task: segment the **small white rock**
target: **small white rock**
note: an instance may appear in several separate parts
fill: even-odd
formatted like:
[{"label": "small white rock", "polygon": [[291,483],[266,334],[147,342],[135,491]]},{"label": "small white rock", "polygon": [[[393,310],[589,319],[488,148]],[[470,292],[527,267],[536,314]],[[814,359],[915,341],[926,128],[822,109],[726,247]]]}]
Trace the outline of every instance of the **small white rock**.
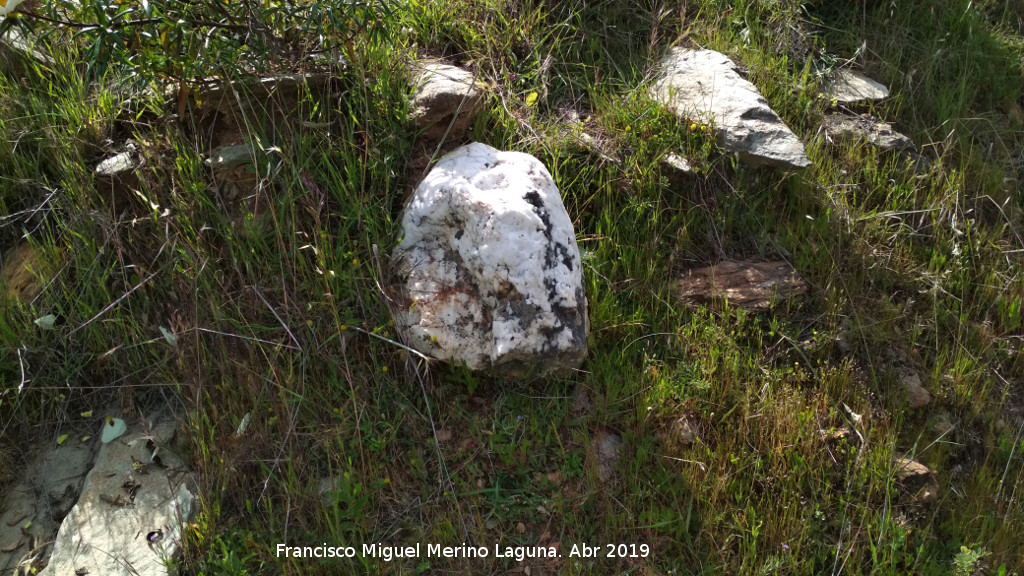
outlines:
[{"label": "small white rock", "polygon": [[127,151],[105,159],[98,164],[95,170],[96,174],[102,176],[114,176],[135,170],[136,163],[133,151]]}]

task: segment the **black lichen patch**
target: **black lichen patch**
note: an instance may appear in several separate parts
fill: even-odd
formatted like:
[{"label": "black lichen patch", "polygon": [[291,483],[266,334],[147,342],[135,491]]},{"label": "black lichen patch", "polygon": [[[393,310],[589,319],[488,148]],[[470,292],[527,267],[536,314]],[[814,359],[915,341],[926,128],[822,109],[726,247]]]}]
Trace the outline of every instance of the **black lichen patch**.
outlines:
[{"label": "black lichen patch", "polygon": [[[559,261],[570,271],[574,271],[574,259],[566,244],[556,241],[553,237],[553,226],[548,212],[539,193],[535,190],[531,190],[524,195],[524,199],[530,204],[544,225],[543,233],[548,242],[545,251],[545,258],[544,269],[549,270],[556,267]],[[544,283],[548,290],[548,299],[554,302],[557,292],[557,282],[551,278],[546,278]]]},{"label": "black lichen patch", "polygon": [[540,195],[536,190],[531,190],[524,195],[524,199],[533,207],[535,212],[541,220],[545,227],[543,232],[548,240],[552,241],[552,225],[550,220],[550,216],[544,205]]}]

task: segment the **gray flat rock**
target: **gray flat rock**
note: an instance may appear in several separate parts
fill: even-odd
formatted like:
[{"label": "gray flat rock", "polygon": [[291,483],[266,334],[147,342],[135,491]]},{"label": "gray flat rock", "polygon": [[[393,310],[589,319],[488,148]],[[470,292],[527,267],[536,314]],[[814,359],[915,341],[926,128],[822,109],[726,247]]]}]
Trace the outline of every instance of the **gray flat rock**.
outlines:
[{"label": "gray flat rock", "polygon": [[616,433],[610,431],[600,430],[596,436],[593,443],[597,467],[598,477],[601,482],[608,482],[614,478],[616,467],[622,456],[625,446],[623,439]]},{"label": "gray flat rock", "polygon": [[921,408],[929,404],[932,399],[931,395],[923,385],[920,377],[917,371],[908,367],[904,367],[899,370],[899,376],[900,384],[907,396],[908,404],[910,409],[916,409]]},{"label": "gray flat rock", "polygon": [[743,162],[756,166],[766,165],[786,169],[801,169],[810,165],[803,144],[770,107],[756,87],[741,76],[733,62],[725,55],[711,50],[679,48],[673,48],[662,61],[658,78],[651,91],[652,98],[673,110],[678,115],[690,121],[710,122],[715,128],[720,145],[727,151],[738,153]]},{"label": "gray flat rock", "polygon": [[820,131],[829,143],[837,146],[842,145],[857,145],[866,143],[885,153],[909,151],[915,151],[916,147],[913,141],[908,137],[894,130],[891,125],[874,118],[836,114],[824,117]]},{"label": "gray flat rock", "polygon": [[889,91],[887,87],[880,83],[856,72],[844,69],[836,72],[822,83],[822,94],[827,98],[850,104],[882,100],[889,96]]},{"label": "gray flat rock", "polygon": [[82,442],[76,433],[70,435],[59,447],[49,443],[46,447],[35,450],[22,469],[19,479],[11,486],[0,487],[4,497],[0,503],[0,574],[5,576],[19,567],[24,571],[41,566],[50,548],[43,543],[51,541],[61,522],[76,501],[95,452],[95,442]]},{"label": "gray flat rock", "polygon": [[[61,576],[82,573],[116,576],[164,576],[170,573],[168,562],[180,554],[181,531],[184,524],[190,520],[197,506],[193,476],[185,469],[157,465],[148,440],[168,437],[166,428],[155,427],[153,436],[147,436],[134,426],[123,436],[102,446],[88,475],[77,502],[60,526],[48,566],[40,574],[44,576]],[[158,445],[157,451],[170,449]]]},{"label": "gray flat rock", "polygon": [[[35,61],[45,65],[53,65],[55,60],[49,55],[35,47],[36,38],[28,35],[16,28],[11,28],[4,33],[0,38],[0,57],[8,57],[12,55],[18,55]],[[4,20],[0,17],[0,23]]]}]

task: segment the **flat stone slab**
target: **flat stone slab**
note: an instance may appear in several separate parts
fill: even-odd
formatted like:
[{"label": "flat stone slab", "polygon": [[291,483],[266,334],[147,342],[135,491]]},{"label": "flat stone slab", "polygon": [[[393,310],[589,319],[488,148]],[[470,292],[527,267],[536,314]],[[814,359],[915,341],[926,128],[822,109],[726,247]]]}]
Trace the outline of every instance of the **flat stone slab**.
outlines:
[{"label": "flat stone slab", "polygon": [[835,146],[869,144],[884,153],[911,151],[916,151],[916,146],[910,138],[894,130],[891,125],[875,118],[837,114],[826,116],[823,120],[820,131],[829,143]]},{"label": "flat stone slab", "polygon": [[755,166],[765,165],[786,169],[802,169],[811,164],[806,154],[804,145],[771,108],[756,87],[740,75],[734,63],[725,55],[711,50],[680,48],[673,48],[661,63],[659,75],[651,91],[652,98],[673,110],[678,115],[688,120],[698,120],[711,123],[714,127],[720,144],[726,151],[738,153],[742,162]]},{"label": "flat stone slab", "polygon": [[746,262],[728,261],[712,266],[688,271],[677,283],[677,296],[684,301],[700,303],[728,304],[728,305],[756,311],[768,310],[774,301],[781,300],[806,293],[808,287],[798,276],[794,268],[785,262]]},{"label": "flat stone slab", "polygon": [[834,99],[840,102],[850,104],[882,100],[889,96],[889,91],[887,87],[880,83],[854,71],[843,69],[833,74],[822,83],[822,94],[829,99]]},{"label": "flat stone slab", "polygon": [[408,345],[430,357],[454,361],[474,370],[490,370],[514,376],[572,372],[586,356],[588,323],[580,256],[572,223],[551,175],[539,160],[524,153],[499,151],[485,144],[475,143],[460,148],[443,158],[417,187],[402,216],[402,238],[392,254],[393,271],[401,305],[395,316],[396,326]]},{"label": "flat stone slab", "polygon": [[[4,33],[0,38],[0,58],[8,58],[12,55],[19,55],[45,65],[53,65],[54,61],[52,57],[35,47],[35,38],[26,34],[22,31],[16,28],[11,28]],[[4,17],[0,15],[0,22],[3,22]]]},{"label": "flat stone slab", "polygon": [[167,563],[180,555],[182,528],[192,517],[197,507],[193,477],[170,448],[174,427],[170,422],[156,427],[148,434],[133,426],[126,434],[102,446],[84,483],[80,497],[61,525],[56,538],[48,566],[39,573],[43,576],[61,576],[86,573],[107,576],[165,576],[170,573]]},{"label": "flat stone slab", "polygon": [[0,574],[7,575],[17,568],[29,570],[41,564],[50,548],[43,545],[52,539],[61,521],[75,503],[87,472],[92,464],[96,441],[84,442],[70,434],[61,445],[38,450],[23,469],[20,478],[12,486],[3,486],[4,498],[0,505]]},{"label": "flat stone slab", "polygon": [[209,167],[216,171],[226,171],[240,166],[254,164],[256,156],[251,146],[244,144],[240,145],[223,146],[214,150],[204,163]]}]

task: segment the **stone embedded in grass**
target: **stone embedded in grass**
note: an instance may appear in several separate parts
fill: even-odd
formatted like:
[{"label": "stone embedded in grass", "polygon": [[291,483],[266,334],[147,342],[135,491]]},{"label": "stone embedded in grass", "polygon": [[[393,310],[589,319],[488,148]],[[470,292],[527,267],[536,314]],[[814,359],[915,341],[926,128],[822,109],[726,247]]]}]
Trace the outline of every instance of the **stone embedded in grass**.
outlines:
[{"label": "stone embedded in grass", "polygon": [[935,472],[919,462],[907,457],[899,457],[896,462],[895,474],[899,487],[903,493],[912,497],[915,501],[923,503],[931,503],[937,499],[939,487]]},{"label": "stone embedded in grass", "polygon": [[787,299],[807,292],[807,286],[797,275],[795,269],[784,261],[758,263],[729,261],[713,266],[688,271],[677,283],[677,294],[680,299],[691,302],[721,304],[726,303],[730,306],[759,311],[768,310],[774,301]]},{"label": "stone embedded in grass", "polygon": [[95,171],[98,176],[116,177],[135,170],[137,165],[133,149],[105,159],[98,164]]},{"label": "stone embedded in grass", "polygon": [[881,100],[889,96],[889,89],[880,83],[854,71],[843,69],[834,73],[822,83],[822,93],[827,99],[850,104]]},{"label": "stone embedded in grass", "polygon": [[696,171],[688,159],[673,153],[669,153],[661,161],[665,170],[664,172],[671,186],[682,186],[689,180],[696,175]]},{"label": "stone embedded in grass", "polygon": [[259,182],[258,169],[257,163],[262,163],[266,156],[261,152],[257,152],[248,144],[221,146],[213,151],[210,156],[203,163],[212,170],[216,184],[228,198],[234,199],[242,195],[247,195],[253,191]]},{"label": "stone embedded in grass", "polygon": [[681,446],[688,446],[701,439],[699,425],[694,417],[687,415],[678,418],[672,424],[670,429],[671,433],[671,439]]},{"label": "stone embedded in grass", "polygon": [[580,256],[572,224],[549,172],[537,159],[524,153],[504,152],[476,142],[460,148],[443,158],[419,185],[405,207],[402,219],[402,239],[393,252],[393,269],[403,308],[396,312],[396,326],[408,345],[431,357],[451,360],[475,370],[489,369],[515,376],[573,372],[586,357],[588,322]]},{"label": "stone embedded in grass", "polygon": [[625,444],[623,440],[619,435],[609,431],[601,430],[596,435],[593,442],[593,450],[596,462],[598,477],[601,482],[607,482],[612,479],[619,461],[625,448]]},{"label": "stone embedded in grass", "polygon": [[[0,62],[16,59],[21,60],[29,60],[42,65],[51,66],[55,63],[53,57],[45,51],[36,48],[38,40],[36,36],[17,27],[12,27],[0,34]],[[9,0],[8,8],[15,4],[15,0]],[[1,14],[0,23],[4,20]],[[4,10],[0,8],[0,13]]]},{"label": "stone embedded in grass", "polygon": [[256,156],[252,147],[247,144],[224,146],[214,149],[209,158],[203,162],[217,173],[221,173],[245,165],[251,165],[256,161]]},{"label": "stone embedded in grass", "polygon": [[678,48],[673,48],[662,61],[659,76],[651,91],[652,98],[675,111],[680,117],[708,122],[714,125],[720,144],[726,151],[739,153],[741,160],[755,166],[765,165],[786,169],[801,169],[810,165],[803,144],[770,107],[756,87],[741,76],[733,62],[725,55],[711,50]]},{"label": "stone embedded in grass", "polygon": [[849,427],[845,426],[833,429],[819,429],[819,435],[824,442],[832,444],[837,444],[843,442],[850,442],[854,441],[858,438]]},{"label": "stone embedded in grass", "polygon": [[423,137],[430,139],[437,139],[445,136],[447,131],[447,139],[459,139],[465,137],[476,115],[483,110],[485,102],[483,91],[471,72],[454,66],[436,62],[426,62],[413,64],[412,73],[414,77],[415,91],[412,98],[411,115],[414,122],[418,127],[425,130]]},{"label": "stone embedded in grass", "polygon": [[911,409],[917,409],[928,405],[931,401],[931,394],[923,386],[919,374],[914,370],[910,368],[901,368],[899,371],[900,384],[907,396],[908,404]]},{"label": "stone embedded in grass", "polygon": [[874,147],[879,153],[895,155],[901,160],[899,168],[913,175],[923,175],[931,169],[931,162],[917,151],[917,147],[910,138],[894,130],[891,125],[869,116],[851,116],[839,114],[825,116],[819,132],[831,146],[853,146],[868,145]]},{"label": "stone embedded in grass", "polygon": [[593,401],[585,383],[579,383],[573,394],[570,409],[570,413],[575,417],[581,417],[588,416],[593,410]]},{"label": "stone embedded in grass", "polygon": [[29,303],[35,299],[43,289],[43,284],[37,279],[37,274],[41,274],[46,268],[34,249],[29,242],[22,242],[14,248],[0,255],[0,285],[4,290],[5,294],[0,295],[0,302],[5,298]]},{"label": "stone embedded in grass", "polygon": [[76,503],[62,523],[56,537],[48,567],[40,572],[41,576],[85,573],[110,575],[164,576],[170,573],[166,562],[180,555],[184,524],[189,522],[197,507],[193,476],[175,455],[181,446],[174,446],[174,427],[162,424],[154,427],[149,435],[134,427],[122,437],[101,447]]},{"label": "stone embedded in grass", "polygon": [[893,153],[907,151],[916,151],[916,146],[910,138],[894,130],[891,125],[874,118],[834,114],[825,117],[820,128],[820,132],[829,144],[836,146],[869,144],[883,153]]},{"label": "stone embedded in grass", "polygon": [[[0,487],[0,574],[9,574],[26,556],[28,552],[38,544],[52,540],[61,522],[77,500],[84,478],[92,463],[95,444],[69,441],[57,446],[49,439],[42,448],[26,450],[31,455],[21,469],[19,477]],[[38,567],[44,558],[40,557],[40,562],[30,561],[21,566],[28,574],[32,568]]]},{"label": "stone embedded in grass", "polygon": [[119,212],[131,206],[135,201],[135,191],[139,186],[138,168],[140,164],[137,146],[132,142],[127,142],[123,152],[106,158],[97,165],[94,171],[97,192],[110,203],[115,212]]}]

